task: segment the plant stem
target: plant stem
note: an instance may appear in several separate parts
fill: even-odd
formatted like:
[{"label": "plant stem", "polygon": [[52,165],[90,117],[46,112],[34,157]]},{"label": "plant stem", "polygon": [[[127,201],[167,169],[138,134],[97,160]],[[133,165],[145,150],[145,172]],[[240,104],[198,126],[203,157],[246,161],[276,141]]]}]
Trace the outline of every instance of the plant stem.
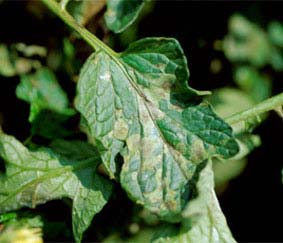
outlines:
[{"label": "plant stem", "polygon": [[111,56],[117,56],[118,54],[100,40],[94,35],[85,28],[79,24],[77,22],[66,10],[61,7],[59,3],[58,3],[54,0],[41,0],[50,10],[62,20],[70,27],[79,33],[80,36],[91,46],[97,51],[103,50],[103,51],[107,53]]},{"label": "plant stem", "polygon": [[[75,19],[63,8],[54,0],[41,0],[51,11],[59,17],[70,27],[79,33],[82,38],[97,51],[102,50],[114,58],[118,56],[118,54],[100,40],[94,35],[85,28],[77,23]],[[249,109],[232,115],[226,118],[225,121],[230,124],[235,124],[253,117],[259,116],[261,114],[267,112],[271,110],[278,110],[279,107],[283,105],[283,93],[275,96],[262,102],[255,106]],[[69,1],[62,0],[62,3],[66,3]]]},{"label": "plant stem", "polygon": [[32,134],[24,140],[23,143],[25,146],[31,143],[33,135]]},{"label": "plant stem", "polygon": [[236,113],[224,119],[227,123],[232,124],[239,123],[239,122],[248,120],[250,118],[258,116],[262,114],[271,110],[275,110],[279,108],[279,107],[283,105],[283,93],[280,94],[275,96],[274,96],[262,102],[251,108],[241,112]]}]

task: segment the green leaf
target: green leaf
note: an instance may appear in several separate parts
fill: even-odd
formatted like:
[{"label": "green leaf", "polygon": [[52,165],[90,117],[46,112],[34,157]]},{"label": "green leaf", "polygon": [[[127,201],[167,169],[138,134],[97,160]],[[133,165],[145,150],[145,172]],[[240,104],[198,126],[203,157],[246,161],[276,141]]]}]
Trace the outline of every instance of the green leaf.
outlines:
[{"label": "green leaf", "polygon": [[2,223],[6,221],[8,221],[12,219],[15,219],[17,215],[15,214],[17,213],[11,212],[9,213],[1,214],[0,217],[0,223]]},{"label": "green leaf", "polygon": [[45,109],[49,109],[61,114],[70,115],[74,115],[74,110],[68,108],[69,102],[66,94],[59,84],[55,76],[52,71],[46,68],[38,69],[35,74],[25,75],[21,76],[21,83],[17,86],[16,93],[17,97],[31,104],[29,120],[30,122],[34,121],[41,110]]},{"label": "green leaf", "polygon": [[142,229],[136,234],[135,234],[128,238],[121,238],[119,234],[113,234],[109,236],[105,239],[104,238],[103,243],[118,243],[116,242],[123,243],[141,243],[150,242],[154,229],[152,228],[144,228],[146,229]]},{"label": "green leaf", "polygon": [[139,14],[144,4],[144,0],[131,0],[133,1],[125,0],[107,0],[107,10],[105,14],[105,20],[107,25],[109,29],[116,33],[119,33],[123,31],[128,27],[135,21]]},{"label": "green leaf", "polygon": [[262,67],[269,64],[277,71],[281,71],[283,68],[283,64],[282,49],[281,49],[283,41],[283,29],[281,24],[277,22],[272,22],[268,27],[268,31],[264,30],[241,15],[235,14],[229,20],[229,32],[224,39],[223,44],[223,50],[226,56],[230,61],[235,62],[247,62],[258,68]]},{"label": "green leaf", "polygon": [[150,241],[153,243],[154,241],[154,243],[167,241],[169,239],[174,238],[174,237],[179,235],[180,231],[180,227],[177,226],[173,224],[170,224],[166,223],[168,224],[163,224],[158,227],[154,228],[156,229]]},{"label": "green leaf", "polygon": [[240,62],[247,61],[256,66],[257,67],[261,67],[267,64],[270,60],[270,55],[272,48],[264,30],[244,17],[240,15],[236,14],[229,19],[229,34],[225,37],[223,45],[225,55],[230,61],[235,62]]},{"label": "green leaf", "polygon": [[15,45],[15,49],[19,52],[26,57],[31,58],[29,57],[35,56],[46,57],[47,55],[47,51],[46,47],[35,45],[28,45],[24,43],[16,43]]},{"label": "green leaf", "polygon": [[216,90],[214,90],[212,95],[207,97],[206,99],[213,107],[215,111],[219,116],[223,118],[250,108],[256,104],[256,103],[252,97],[242,90],[234,88],[230,88],[226,87],[225,88],[221,88]]},{"label": "green leaf", "polygon": [[81,241],[82,234],[89,226],[94,215],[100,211],[106,203],[110,195],[111,189],[109,182],[96,174],[96,168],[100,161],[97,153],[91,145],[77,141],[70,142],[62,141],[57,141],[51,145],[55,148],[55,152],[50,149],[42,148],[36,151],[30,151],[13,137],[0,133],[0,155],[6,162],[6,174],[0,177],[0,213],[18,209],[24,207],[34,208],[37,204],[42,204],[48,201],[65,197],[69,198],[73,200],[72,213],[74,235],[77,242]]},{"label": "green leaf", "polygon": [[274,21],[272,21],[268,26],[268,34],[270,39],[272,43],[282,48],[283,48],[283,26],[280,22]]},{"label": "green leaf", "polygon": [[10,59],[9,51],[6,45],[2,44],[0,44],[0,74],[4,76],[9,77],[14,76],[16,73],[16,71]]},{"label": "green leaf", "polygon": [[[215,111],[219,116],[223,118],[228,117],[233,114],[252,108],[257,103],[253,95],[249,95],[247,92],[253,92],[260,89],[259,87],[256,88],[249,84],[250,83],[257,82],[257,80],[252,80],[248,79],[245,82],[245,77],[243,77],[243,85],[242,89],[246,88],[246,92],[239,89],[231,88],[221,88],[214,91],[212,95],[206,98],[212,105],[214,107]],[[238,134],[246,132],[250,133],[262,120],[263,116],[260,116],[260,118],[258,117],[241,122],[233,124],[233,128],[234,134]],[[254,96],[260,97],[262,95],[254,93]],[[262,92],[263,94],[267,92]]]},{"label": "green leaf", "polygon": [[[250,124],[250,121],[247,121],[243,124],[233,124],[233,130],[239,145],[239,153],[235,156],[225,161],[217,159],[213,159],[213,167],[215,178],[215,185],[217,193],[221,193],[226,187],[229,181],[239,175],[244,169],[248,161],[245,157],[256,147],[260,146],[260,140],[259,136],[250,134],[250,128],[254,127],[255,124]],[[256,103],[255,99],[252,95],[248,95],[247,92],[253,92],[260,89],[260,87],[254,87],[259,85],[261,80],[257,80],[253,75],[250,77],[243,72],[242,77],[237,77],[242,79],[242,87],[246,92],[239,89],[231,88],[223,88],[215,90],[212,95],[207,98],[207,99],[213,106],[217,114],[221,117],[227,117],[231,115],[253,107]],[[257,97],[262,97],[260,96],[266,92],[259,94],[253,93]],[[238,69],[241,70],[247,70],[243,67]]]},{"label": "green leaf", "polygon": [[42,232],[43,222],[40,216],[24,215],[26,216],[23,215],[4,223],[4,227],[1,227],[0,234],[0,242],[3,243],[13,243],[17,242],[26,243],[43,243],[42,234]]},{"label": "green leaf", "polygon": [[13,76],[25,74],[29,72],[34,68],[36,69],[41,67],[41,63],[37,60],[32,58],[32,56],[37,55],[42,57],[46,57],[47,52],[45,47],[34,45],[27,45],[23,43],[17,43],[9,46],[4,44],[0,44],[0,75],[7,77],[11,77]]},{"label": "green leaf", "polygon": [[78,1],[70,1],[67,6],[67,9],[70,14],[82,25],[86,25],[91,18],[97,14],[102,10],[106,3],[106,0],[94,1],[85,0],[82,0]]},{"label": "green leaf", "polygon": [[31,243],[43,243],[42,232],[41,228],[31,228],[24,226],[20,228],[16,228],[12,226],[7,226],[9,227],[5,227],[3,231],[1,231],[0,238],[0,242],[3,243],[13,243],[17,242],[26,243],[26,242]]},{"label": "green leaf", "polygon": [[[224,215],[221,210],[220,206],[214,191],[214,181],[212,167],[210,161],[205,169],[200,173],[200,177],[197,184],[198,194],[197,198],[190,203],[183,213],[183,217],[186,218],[189,225],[192,224],[192,228],[185,234],[181,235],[178,240],[185,239],[189,242],[235,242],[229,229]],[[189,222],[191,217],[195,217],[196,223],[193,222]]]},{"label": "green leaf", "polygon": [[61,114],[47,110],[41,110],[40,112],[32,123],[32,127],[31,129],[32,135],[38,135],[45,138],[50,139],[55,139],[67,137],[74,134],[74,131],[67,129],[65,125],[70,118],[70,116],[69,115]]},{"label": "green leaf", "polygon": [[271,95],[271,81],[266,77],[262,75],[255,69],[251,67],[247,66],[241,66],[235,70],[234,79],[241,89],[247,92],[251,98],[253,98],[256,103],[257,103],[266,99]]},{"label": "green leaf", "polygon": [[[103,162],[111,177],[118,176],[119,168],[116,167],[115,158],[119,152],[124,159],[120,175],[120,182],[132,199],[141,204],[151,211],[169,220],[177,220],[190,195],[192,180],[196,173],[198,165],[205,160],[215,155],[227,158],[235,155],[238,151],[238,146],[232,135],[232,130],[226,123],[215,115],[207,103],[199,103],[198,92],[187,86],[188,71],[186,59],[179,44],[175,39],[155,38],[147,38],[133,44],[123,53],[118,58],[101,51],[90,56],[82,69],[79,80],[76,107],[83,116],[84,126],[94,140],[100,152]],[[184,99],[178,99],[182,95]]]},{"label": "green leaf", "polygon": [[245,134],[240,134],[237,139],[240,149],[238,154],[232,158],[225,161],[214,159],[213,162],[213,168],[215,180],[215,186],[217,193],[223,191],[226,187],[228,185],[229,181],[237,177],[245,168],[248,161],[246,157],[249,153],[257,147],[261,145],[261,141],[259,135]]},{"label": "green leaf", "polygon": [[201,172],[197,185],[198,192],[198,196],[188,204],[187,208],[184,210],[183,214],[184,220],[183,218],[182,229],[183,233],[181,233],[177,236],[173,237],[163,237],[154,241],[155,242],[166,242],[170,243],[177,242],[209,242],[213,243],[215,242],[222,243],[231,242],[236,242],[233,237],[227,225],[225,217],[222,212],[220,208],[219,204],[214,191],[213,172],[211,166],[211,161]]},{"label": "green leaf", "polygon": [[38,228],[36,227],[42,228],[44,224],[42,219],[41,216],[37,215],[34,215],[29,212],[21,211],[16,212],[18,213],[12,212],[8,212],[10,213],[3,214],[4,218],[4,220],[3,224],[6,228],[6,226],[11,226],[15,228],[27,227],[34,228]]}]

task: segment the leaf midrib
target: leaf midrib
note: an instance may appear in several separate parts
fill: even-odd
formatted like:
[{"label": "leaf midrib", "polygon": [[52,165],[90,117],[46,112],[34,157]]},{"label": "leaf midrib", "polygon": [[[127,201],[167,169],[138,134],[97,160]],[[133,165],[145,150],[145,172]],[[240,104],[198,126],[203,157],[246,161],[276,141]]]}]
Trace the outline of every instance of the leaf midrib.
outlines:
[{"label": "leaf midrib", "polygon": [[[120,59],[121,54],[120,53],[118,57],[109,55],[109,53],[105,52],[119,67],[123,73],[127,78],[134,89],[143,101],[143,102],[150,117],[161,139],[168,149],[168,151],[171,151],[172,150],[184,157],[181,153],[169,144],[167,142],[156,123],[155,119],[154,119],[152,114],[147,104],[147,102],[149,102],[153,103],[152,101],[145,96],[145,94],[143,94],[135,83],[131,76],[128,72],[124,66],[129,66],[121,60]],[[186,174],[182,167],[174,155],[174,152],[172,155],[174,159],[177,163],[184,176],[188,179],[192,179],[191,178],[187,178]]]}]

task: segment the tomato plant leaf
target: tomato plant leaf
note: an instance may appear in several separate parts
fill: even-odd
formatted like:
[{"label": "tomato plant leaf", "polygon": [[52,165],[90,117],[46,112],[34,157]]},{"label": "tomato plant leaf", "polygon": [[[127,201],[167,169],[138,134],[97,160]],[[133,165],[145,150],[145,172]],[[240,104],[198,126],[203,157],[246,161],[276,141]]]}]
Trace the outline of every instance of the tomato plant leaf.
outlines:
[{"label": "tomato plant leaf", "polygon": [[187,82],[189,78],[189,71],[187,61],[182,49],[178,41],[172,38],[144,38],[129,45],[128,49],[121,54],[122,60],[131,67],[132,74],[138,83],[146,88],[154,89],[155,87],[159,88],[163,87],[162,91],[167,93],[170,91],[174,96],[170,98],[177,96],[179,98],[184,95],[187,96],[186,99],[194,99],[198,96],[209,94],[209,92],[197,91],[188,86]]},{"label": "tomato plant leaf", "polygon": [[[186,234],[182,234],[178,237],[178,241],[195,242],[235,242],[231,233],[227,225],[225,217],[220,208],[220,206],[214,191],[214,181],[212,167],[210,161],[207,166],[201,171],[199,180],[197,181],[198,196],[196,199],[192,200],[185,210],[184,209],[183,217],[187,218],[186,223],[194,225]],[[191,224],[189,219],[195,217],[196,223],[191,222]]]},{"label": "tomato plant leaf", "polygon": [[257,70],[251,67],[247,66],[241,66],[235,70],[234,77],[235,83],[251,97],[257,103],[266,99],[270,97],[272,88],[271,86],[271,82],[268,77],[264,77],[266,76],[260,74]]},{"label": "tomato plant leaf", "polygon": [[271,21],[268,26],[268,35],[270,40],[273,44],[278,46],[282,48],[283,46],[283,26],[280,22],[276,21]]},{"label": "tomato plant leaf", "polygon": [[85,25],[89,22],[88,21],[101,11],[106,4],[106,0],[92,1],[87,0],[84,0],[80,1],[70,1],[67,6],[67,9],[68,11],[78,22],[79,23],[84,26]]},{"label": "tomato plant leaf", "polygon": [[63,114],[70,115],[74,115],[74,110],[68,108],[69,102],[66,94],[59,84],[55,76],[52,71],[47,68],[42,68],[37,70],[35,74],[23,75],[20,83],[17,87],[16,92],[17,97],[31,104],[30,111],[29,121],[32,122],[40,112],[41,110],[45,109],[49,109],[57,112]]},{"label": "tomato plant leaf", "polygon": [[0,75],[2,75],[6,77],[11,77],[15,75],[16,73],[16,71],[10,59],[10,56],[8,48],[5,44],[0,44]]},{"label": "tomato plant leaf", "polygon": [[70,118],[70,115],[67,115],[58,113],[48,110],[41,110],[40,112],[32,123],[31,131],[32,135],[38,135],[45,138],[50,139],[55,139],[67,137],[73,135],[74,135],[75,131],[69,130],[66,126],[67,123]]},{"label": "tomato plant leaf", "polygon": [[109,29],[116,33],[119,33],[123,31],[135,21],[142,8],[144,4],[144,0],[135,0],[131,1],[125,0],[107,0],[107,10],[105,14],[105,20],[107,25]]},{"label": "tomato plant leaf", "polygon": [[[123,187],[136,202],[142,204],[151,211],[169,220],[180,214],[190,195],[191,188],[190,184],[197,170],[199,164],[212,156],[217,155],[227,158],[235,155],[238,151],[238,146],[232,134],[232,129],[222,120],[216,116],[209,105],[205,102],[201,103],[197,92],[187,86],[188,71],[185,57],[179,44],[175,39],[155,38],[148,38],[131,45],[128,50],[118,57],[112,56],[104,51],[100,51],[91,55],[83,67],[79,79],[76,106],[84,118],[85,125],[94,139],[102,158],[103,162],[111,177],[119,172],[115,162],[116,155],[120,153],[124,159],[120,175],[120,181]],[[176,95],[181,94],[187,98],[177,102]]]},{"label": "tomato plant leaf", "polygon": [[235,14],[230,17],[229,22],[229,31],[223,41],[223,50],[227,58],[232,62],[242,62],[248,63],[258,68],[262,67],[266,65],[271,65],[274,70],[278,71],[282,71],[283,67],[283,59],[282,54],[280,48],[283,40],[282,36],[283,30],[282,26],[278,25],[278,23],[274,22],[268,26],[268,30],[266,31],[256,24],[250,21],[243,16],[238,14]]},{"label": "tomato plant leaf", "polygon": [[198,195],[195,199],[191,200],[187,207],[183,213],[183,220],[182,224],[181,231],[177,236],[156,238],[154,241],[155,243],[160,242],[177,242],[236,242],[233,237],[229,229],[224,215],[221,210],[216,196],[214,191],[213,170],[212,172],[211,162],[209,162],[207,166],[201,171],[199,179],[197,183]]},{"label": "tomato plant leaf", "polygon": [[230,180],[234,179],[242,173],[246,166],[248,161],[246,157],[252,151],[256,148],[261,145],[261,141],[259,136],[243,132],[240,134],[236,135],[239,146],[239,150],[238,154],[230,159],[223,161],[217,159],[213,159],[213,167],[215,183],[215,189],[217,193],[221,193],[227,186]]},{"label": "tomato plant leaf", "polygon": [[82,234],[89,226],[94,215],[100,211],[106,203],[111,193],[111,186],[108,181],[96,174],[96,168],[100,161],[98,154],[91,145],[80,142],[75,142],[57,141],[52,145],[55,149],[42,148],[35,151],[30,151],[13,137],[0,133],[0,154],[6,163],[6,174],[0,176],[0,213],[18,209],[24,207],[34,208],[37,204],[42,204],[48,201],[65,197],[69,198],[73,200],[72,213],[74,235],[77,242],[81,241]]}]

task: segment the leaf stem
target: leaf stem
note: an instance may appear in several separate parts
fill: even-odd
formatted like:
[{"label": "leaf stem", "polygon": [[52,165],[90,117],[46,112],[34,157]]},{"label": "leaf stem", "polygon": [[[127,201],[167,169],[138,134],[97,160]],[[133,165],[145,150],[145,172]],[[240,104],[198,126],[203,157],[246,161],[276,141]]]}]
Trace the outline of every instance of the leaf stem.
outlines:
[{"label": "leaf stem", "polygon": [[24,140],[23,143],[25,146],[30,144],[32,140],[33,136],[33,134],[32,134]]},{"label": "leaf stem", "polygon": [[260,115],[271,110],[276,110],[281,106],[283,105],[283,93],[281,93],[266,100],[262,102],[251,108],[241,112],[236,113],[224,119],[227,123],[232,124],[238,123],[242,121],[245,121],[253,117],[259,116]]},{"label": "leaf stem", "polygon": [[64,22],[70,27],[79,33],[80,36],[91,46],[97,51],[103,50],[103,51],[107,53],[111,56],[118,56],[118,54],[113,50],[105,44],[94,35],[85,28],[79,24],[78,23],[65,9],[61,7],[59,3],[58,3],[54,0],[41,0],[48,8]]},{"label": "leaf stem", "polygon": [[[118,57],[118,54],[85,28],[76,22],[76,20],[58,3],[54,0],[41,0],[53,13],[59,17],[70,27],[79,33],[82,38],[91,46],[97,51],[101,51],[101,50],[105,52],[114,58]],[[235,124],[253,117],[259,116],[261,114],[267,112],[271,110],[278,110],[279,107],[283,105],[283,93],[280,94],[275,96],[262,102],[255,106],[247,110],[237,113],[236,113],[226,118],[225,117],[225,121],[230,124]],[[62,4],[69,1],[62,0]]]}]

